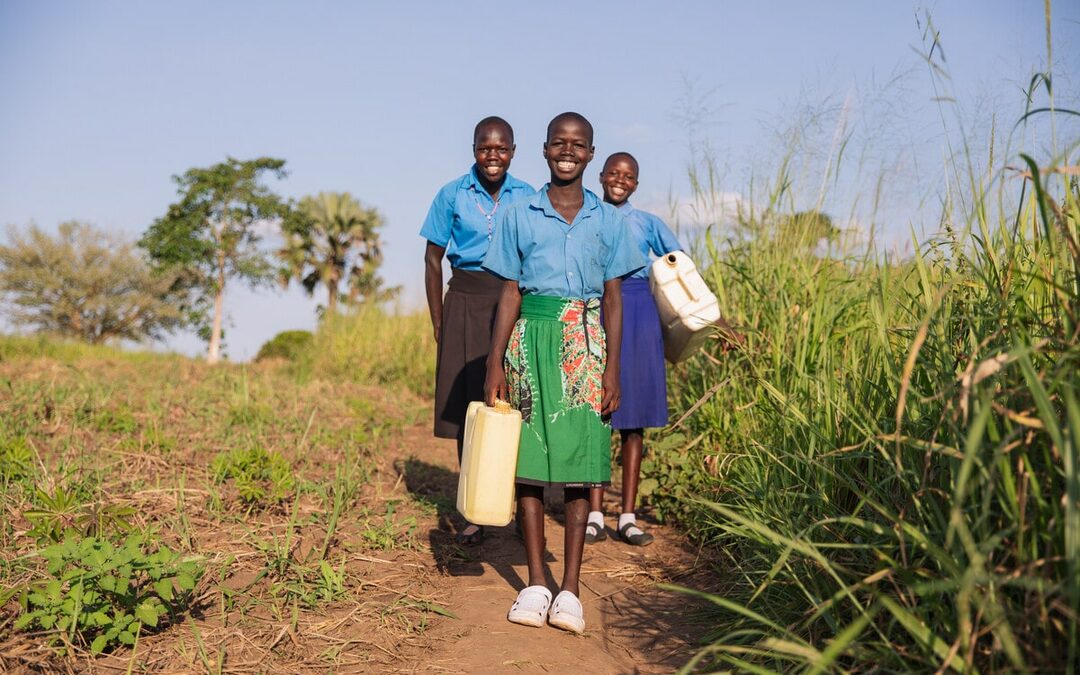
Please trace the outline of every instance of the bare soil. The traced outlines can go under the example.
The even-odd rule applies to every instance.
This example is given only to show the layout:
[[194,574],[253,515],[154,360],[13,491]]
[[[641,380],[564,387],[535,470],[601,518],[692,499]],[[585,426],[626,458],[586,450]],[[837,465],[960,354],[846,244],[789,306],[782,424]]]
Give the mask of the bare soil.
[[[523,546],[511,527],[491,529],[480,547],[460,548],[453,537],[461,521],[454,511],[457,477],[454,443],[430,437],[430,403],[405,392],[323,381],[291,384],[271,367],[212,371],[190,362],[137,364],[103,361],[68,365],[43,360],[0,363],[0,416],[23,427],[41,468],[34,486],[50,492],[57,484],[90,486],[98,503],[135,506],[135,526],[152,530],[173,548],[201,557],[206,567],[191,608],[157,633],[141,636],[137,645],[93,658],[82,644],[72,644],[60,655],[47,636],[12,630],[19,609],[13,598],[0,611],[0,672],[176,673],[534,672],[638,673],[675,671],[689,659],[707,629],[698,599],[658,588],[660,582],[706,590],[716,589],[716,578],[676,529],[645,521],[656,543],[639,549],[610,538],[586,548],[581,576],[587,629],[581,637],[549,627],[530,628],[507,623],[505,616],[526,576]],[[208,467],[218,453],[254,443],[285,456],[298,473],[299,497],[252,506],[242,503],[233,484],[213,481]],[[4,585],[14,587],[36,579],[41,570],[26,563],[35,548],[24,513],[33,506],[33,495],[10,484],[2,496],[5,524],[0,562]],[[335,527],[327,523],[332,488],[349,455],[365,475]],[[549,586],[555,590],[562,575],[561,494],[550,494],[547,527]],[[318,582],[321,560],[339,574],[340,584]],[[374,435],[362,436],[357,418],[380,419]],[[617,512],[617,485],[609,494],[608,514]],[[345,447],[362,447],[360,458],[345,452]]]

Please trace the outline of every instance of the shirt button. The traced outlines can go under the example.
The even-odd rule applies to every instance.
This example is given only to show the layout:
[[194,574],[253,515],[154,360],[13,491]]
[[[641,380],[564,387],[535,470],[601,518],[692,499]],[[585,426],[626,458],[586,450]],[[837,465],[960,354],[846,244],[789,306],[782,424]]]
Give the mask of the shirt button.
[[568,234],[566,236],[567,239],[570,239],[572,235]]
[[568,276],[571,277],[573,276],[573,273],[572,272],[568,272]]

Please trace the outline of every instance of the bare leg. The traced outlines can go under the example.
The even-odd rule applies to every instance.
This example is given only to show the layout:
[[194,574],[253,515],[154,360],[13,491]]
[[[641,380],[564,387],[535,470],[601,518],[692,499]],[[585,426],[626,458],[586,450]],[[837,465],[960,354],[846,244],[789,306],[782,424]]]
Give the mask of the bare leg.
[[602,512],[602,504],[604,492],[604,487],[589,488],[589,511]]
[[621,450],[622,456],[622,513],[634,513],[639,481],[640,468],[643,451],[643,429],[621,430],[622,444]]
[[546,585],[543,564],[543,557],[545,545],[544,530],[544,517],[543,488],[536,486],[518,483],[516,487],[518,504],[518,521],[521,525],[526,551],[528,570],[528,585]]
[[585,527],[588,513],[588,490],[584,488],[566,488],[564,493],[566,526],[565,530],[564,551],[564,576],[561,589],[579,596],[579,577],[584,544]]

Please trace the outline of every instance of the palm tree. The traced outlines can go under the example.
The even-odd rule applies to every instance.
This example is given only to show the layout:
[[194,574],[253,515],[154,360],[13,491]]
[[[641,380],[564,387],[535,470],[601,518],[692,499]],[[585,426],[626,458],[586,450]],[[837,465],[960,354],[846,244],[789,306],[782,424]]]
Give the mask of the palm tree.
[[284,285],[294,278],[301,283],[310,296],[321,283],[326,289],[328,294],[327,313],[334,314],[340,296],[339,285],[348,275],[350,279],[373,277],[375,269],[382,261],[378,229],[384,224],[381,215],[373,208],[365,208],[349,193],[321,192],[317,195],[302,198],[290,216],[282,225],[286,245],[277,253],[284,264],[280,278]]

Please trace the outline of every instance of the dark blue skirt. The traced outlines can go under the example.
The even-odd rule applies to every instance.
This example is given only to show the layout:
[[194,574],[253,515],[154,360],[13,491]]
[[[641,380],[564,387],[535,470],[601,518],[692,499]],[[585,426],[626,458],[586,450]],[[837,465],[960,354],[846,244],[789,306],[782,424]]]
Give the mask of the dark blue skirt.
[[647,279],[631,278],[621,282],[623,319],[620,380],[621,392],[621,406],[611,415],[611,426],[616,429],[634,429],[650,427],[665,427],[668,423],[668,414],[664,351],[659,315]]

